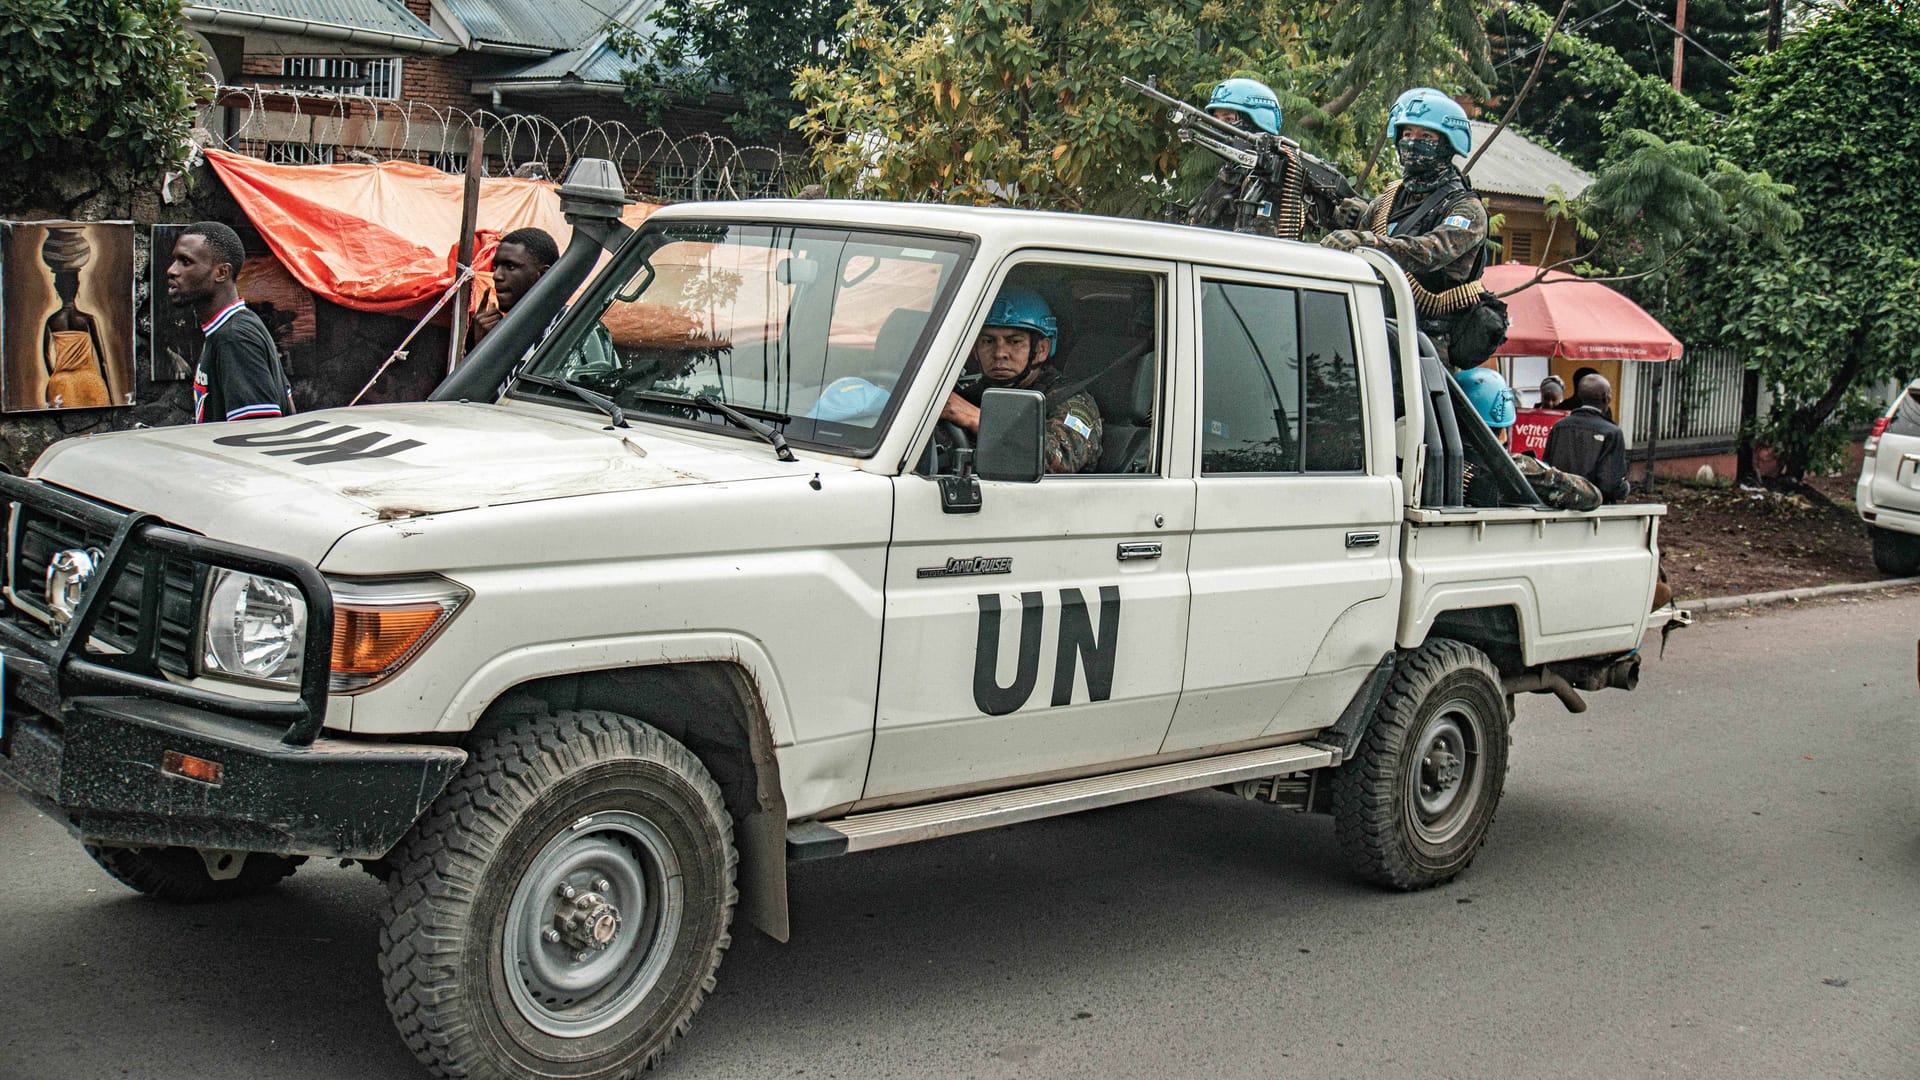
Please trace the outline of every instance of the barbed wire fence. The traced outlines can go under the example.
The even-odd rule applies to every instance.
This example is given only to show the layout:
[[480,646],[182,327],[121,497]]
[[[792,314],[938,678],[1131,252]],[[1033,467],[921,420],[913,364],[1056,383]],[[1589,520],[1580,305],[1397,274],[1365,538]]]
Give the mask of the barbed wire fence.
[[772,145],[741,145],[724,136],[698,132],[677,134],[660,127],[637,131],[623,122],[582,115],[562,122],[537,114],[459,108],[412,100],[222,85],[210,87],[196,133],[199,143],[289,165],[407,160],[456,174],[465,172],[473,127],[479,127],[485,136],[484,176],[536,176],[560,181],[575,161],[588,156],[613,161],[630,196],[658,203],[795,194],[806,178],[806,156]]

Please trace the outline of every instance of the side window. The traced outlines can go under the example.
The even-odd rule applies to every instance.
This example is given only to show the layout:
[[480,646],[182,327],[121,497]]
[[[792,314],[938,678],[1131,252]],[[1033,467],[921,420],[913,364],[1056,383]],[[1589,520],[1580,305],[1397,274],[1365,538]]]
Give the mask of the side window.
[[1364,418],[1358,375],[1357,352],[1345,295],[1304,290],[1300,295],[1305,402],[1304,467],[1306,472],[1356,472],[1364,470]]
[[[1164,275],[1137,271],[1036,262],[1020,264],[1009,271],[988,316],[1014,320],[1018,326],[982,326],[953,395],[975,407],[989,385],[1038,389],[1047,395],[1046,462],[1049,474],[1150,475],[1157,472],[1154,435],[1166,289]],[[953,455],[936,429],[933,451],[923,463],[922,472],[951,472]],[[1050,324],[1054,330],[1043,360],[1028,364],[1039,344],[1033,328]]]
[[1201,474],[1356,472],[1364,468],[1364,419],[1359,387],[1356,348],[1346,299],[1342,294],[1209,280],[1201,286],[1203,413],[1201,419]]

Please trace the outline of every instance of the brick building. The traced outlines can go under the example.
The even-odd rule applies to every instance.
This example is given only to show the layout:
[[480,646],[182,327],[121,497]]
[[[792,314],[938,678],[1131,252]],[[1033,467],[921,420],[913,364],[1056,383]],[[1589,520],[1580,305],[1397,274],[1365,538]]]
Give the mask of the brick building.
[[477,120],[487,134],[487,172],[494,175],[541,162],[557,174],[570,156],[607,156],[620,163],[634,193],[659,201],[785,192],[783,159],[804,149],[789,135],[763,147],[744,145],[725,124],[729,102],[718,96],[707,107],[681,106],[654,121],[624,102],[622,72],[627,65],[607,43],[613,27],[647,33],[654,0],[262,0],[201,0],[185,5],[186,22],[202,41],[214,82],[248,91],[223,97],[222,141],[272,161],[304,163],[407,157],[453,172],[465,171],[471,125]]

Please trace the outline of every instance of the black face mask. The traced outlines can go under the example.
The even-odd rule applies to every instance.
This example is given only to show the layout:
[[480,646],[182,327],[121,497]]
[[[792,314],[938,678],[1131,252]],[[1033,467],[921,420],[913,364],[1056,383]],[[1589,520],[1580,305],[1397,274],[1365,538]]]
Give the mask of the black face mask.
[[1417,182],[1434,179],[1442,173],[1451,156],[1445,141],[1430,141],[1401,138],[1395,146],[1404,175],[1411,181]]

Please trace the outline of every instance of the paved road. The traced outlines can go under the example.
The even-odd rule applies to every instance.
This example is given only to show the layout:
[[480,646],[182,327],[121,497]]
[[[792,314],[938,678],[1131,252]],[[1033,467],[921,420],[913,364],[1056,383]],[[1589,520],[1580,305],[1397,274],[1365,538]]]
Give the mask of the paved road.
[[[1725,618],[1681,634],[1634,694],[1596,694],[1589,714],[1569,717],[1545,696],[1523,700],[1506,798],[1487,850],[1453,886],[1416,895],[1386,894],[1355,884],[1342,869],[1328,822],[1205,793],[795,869],[795,942],[784,947],[744,930],[721,971],[721,986],[659,1078],[1127,1077],[1586,1078],[1920,1077],[1920,702],[1914,668],[1920,597]],[[410,1079],[423,1076],[389,1027],[373,968],[379,886],[357,871],[308,866],[278,894],[215,908],[170,909],[132,897],[97,871],[61,831],[10,796],[0,799],[0,965],[5,987],[0,1078]]]

